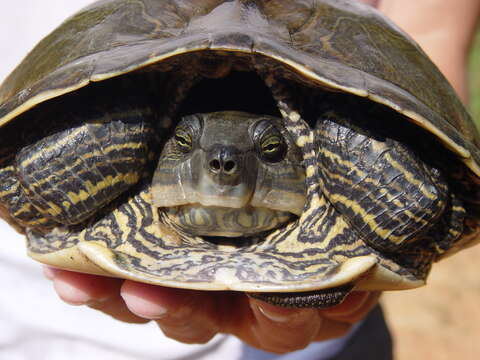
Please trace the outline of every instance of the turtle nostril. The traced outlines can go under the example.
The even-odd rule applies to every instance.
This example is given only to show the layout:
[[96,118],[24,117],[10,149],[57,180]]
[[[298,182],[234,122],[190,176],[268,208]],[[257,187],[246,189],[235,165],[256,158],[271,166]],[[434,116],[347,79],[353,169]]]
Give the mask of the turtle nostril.
[[227,173],[228,172],[232,171],[235,167],[236,165],[234,161],[227,161],[224,165],[224,169]]
[[215,159],[216,160],[212,160],[209,164],[211,169],[215,171],[219,171],[221,167],[220,161]]

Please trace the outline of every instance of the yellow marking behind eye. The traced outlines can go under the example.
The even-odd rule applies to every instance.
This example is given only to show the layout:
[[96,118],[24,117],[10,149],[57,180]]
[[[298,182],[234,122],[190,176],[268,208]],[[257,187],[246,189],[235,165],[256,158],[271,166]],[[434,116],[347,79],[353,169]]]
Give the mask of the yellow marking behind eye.
[[296,145],[301,148],[303,148],[309,141],[310,140],[308,136],[302,135],[303,136],[299,136],[296,141]]
[[190,134],[186,131],[181,128],[177,128],[175,132],[175,138],[176,142],[179,146],[187,148],[191,148],[192,142],[192,138]]

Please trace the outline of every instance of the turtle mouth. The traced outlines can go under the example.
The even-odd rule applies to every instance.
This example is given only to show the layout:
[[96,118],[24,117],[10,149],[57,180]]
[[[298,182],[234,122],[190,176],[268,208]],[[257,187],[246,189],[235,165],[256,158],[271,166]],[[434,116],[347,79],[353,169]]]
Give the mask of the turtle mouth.
[[[178,226],[183,230],[196,236],[209,237],[242,238],[257,235],[279,227],[293,220],[294,216],[292,213],[265,208],[248,207],[238,208],[234,208],[214,206],[205,206],[201,204],[191,204],[182,206],[163,208],[159,209],[163,216],[168,218],[167,222],[172,222]],[[243,247],[249,242],[241,241]]]
[[217,247],[217,248],[226,250],[230,249],[247,248],[261,243],[270,233],[270,231],[266,231],[255,235],[247,236],[236,237],[218,236],[201,236],[202,240]]

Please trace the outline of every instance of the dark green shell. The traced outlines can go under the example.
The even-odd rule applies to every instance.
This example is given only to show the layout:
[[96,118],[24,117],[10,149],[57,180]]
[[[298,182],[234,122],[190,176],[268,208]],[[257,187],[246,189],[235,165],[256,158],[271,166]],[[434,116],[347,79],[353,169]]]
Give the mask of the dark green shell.
[[[4,123],[31,107],[49,98],[73,91],[93,81],[99,81],[138,69],[179,53],[209,49],[260,53],[286,63],[301,73],[324,85],[370,98],[408,115],[421,126],[433,132],[458,153],[478,175],[479,136],[468,114],[443,76],[422,51],[411,39],[373,9],[354,2],[329,0],[319,1],[237,1],[237,12],[214,12],[224,1],[189,1],[107,0],[97,2],[70,18],[36,47],[7,79],[0,90],[0,123]],[[250,7],[263,16],[257,24],[242,15]]]
[[[467,112],[444,77],[415,43],[375,10],[356,1],[334,0],[237,0],[233,1],[213,0],[104,0],[96,2],[67,20],[35,48],[5,81],[0,89],[0,125],[5,125],[39,104],[98,82],[159,64],[183,54],[208,51],[264,57],[293,73],[297,80],[317,87],[355,95],[389,107],[416,125],[431,133],[472,171],[461,180],[470,183],[477,182],[480,174],[479,136]],[[153,240],[142,248],[144,256],[139,261],[129,248],[135,243],[123,233],[120,244],[115,239],[99,240],[100,235],[111,219],[96,224],[85,233],[69,233],[59,240],[29,232],[31,252],[39,260],[88,272],[107,273],[149,282],[192,288],[219,289],[227,288],[251,291],[299,291],[343,285],[360,273],[364,273],[380,261],[388,272],[376,271],[373,286],[366,279],[363,288],[403,288],[422,284],[428,270],[413,274],[408,272],[417,265],[426,269],[433,258],[416,249],[414,254],[409,254],[415,261],[396,264],[394,256],[383,260],[375,260],[368,251],[351,251],[355,243],[347,244],[332,258],[327,251],[313,259],[301,257],[316,247],[309,236],[308,220],[314,224],[307,211],[297,224],[292,224],[261,245],[253,245],[236,256],[218,249],[203,249],[195,243],[179,246],[176,236],[163,229],[165,237],[160,245]],[[135,200],[135,213],[155,217],[148,205],[148,189],[143,189]],[[216,262],[217,268],[187,267],[182,259],[186,258],[198,265],[206,261]],[[320,198],[311,203],[310,211],[324,207],[333,212]],[[158,266],[163,261],[172,263],[175,268],[174,275]],[[59,248],[58,241],[65,250],[54,259],[47,254]],[[265,252],[266,248],[283,249],[271,256]],[[255,267],[266,263],[270,265],[255,273]],[[473,242],[472,235],[460,244]],[[75,258],[72,264],[68,264],[68,257]],[[152,222],[141,225],[148,229]],[[409,270],[401,268],[406,263]]]

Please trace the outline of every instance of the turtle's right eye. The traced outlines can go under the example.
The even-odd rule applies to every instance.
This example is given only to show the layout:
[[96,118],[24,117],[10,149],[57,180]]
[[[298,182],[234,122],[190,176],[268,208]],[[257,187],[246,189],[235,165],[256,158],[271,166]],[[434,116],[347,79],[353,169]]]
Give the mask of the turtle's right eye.
[[264,160],[269,161],[267,162],[274,163],[279,162],[283,160],[287,152],[287,146],[283,138],[279,132],[275,131],[273,134],[269,134],[263,138],[260,144],[261,154]]
[[175,142],[181,151],[187,153],[191,151],[192,149],[192,138],[190,134],[184,129],[182,128],[177,128],[174,136]]

